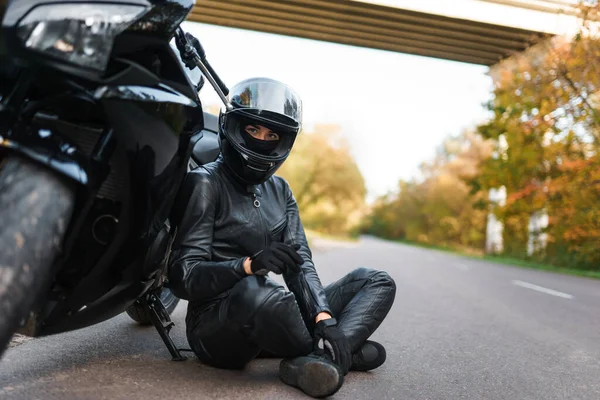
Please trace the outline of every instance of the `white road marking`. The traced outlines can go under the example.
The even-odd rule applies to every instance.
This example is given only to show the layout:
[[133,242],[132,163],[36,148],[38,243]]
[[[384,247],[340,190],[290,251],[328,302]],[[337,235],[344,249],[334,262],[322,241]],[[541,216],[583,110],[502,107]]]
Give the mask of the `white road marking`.
[[518,280],[513,280],[512,283],[518,286],[534,290],[551,295],[568,299],[573,299],[575,296],[561,292],[551,289],[546,288],[533,284],[525,282]]
[[454,263],[455,267],[461,270],[465,271],[469,270],[469,266],[466,265],[461,263]]

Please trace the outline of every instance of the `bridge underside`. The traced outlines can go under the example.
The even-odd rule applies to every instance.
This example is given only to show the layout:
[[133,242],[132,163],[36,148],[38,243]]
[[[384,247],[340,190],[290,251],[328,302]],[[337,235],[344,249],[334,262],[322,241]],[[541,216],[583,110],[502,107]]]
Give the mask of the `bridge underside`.
[[443,59],[490,66],[522,50],[549,36],[544,33],[437,15],[349,0],[234,0],[230,1],[214,0],[198,0],[188,20],[204,23],[311,39]]

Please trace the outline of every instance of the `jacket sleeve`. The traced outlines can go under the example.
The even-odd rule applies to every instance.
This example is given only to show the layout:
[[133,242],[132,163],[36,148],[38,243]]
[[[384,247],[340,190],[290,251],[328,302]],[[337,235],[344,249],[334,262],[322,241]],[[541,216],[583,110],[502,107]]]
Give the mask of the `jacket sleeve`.
[[284,236],[284,242],[287,244],[298,244],[301,246],[298,252],[304,262],[301,267],[302,271],[298,274],[285,274],[284,279],[290,291],[294,293],[297,302],[306,325],[312,331],[315,325],[315,318],[318,313],[325,312],[332,314],[322,285],[312,260],[312,254],[307,242],[303,225],[300,219],[298,207],[293,194],[288,184],[284,180],[287,193],[287,224]]
[[215,216],[217,204],[219,200],[218,191],[213,180],[208,172],[200,168],[186,176],[180,191],[180,196],[176,205],[181,215],[178,219],[178,231],[174,241],[169,262],[168,276],[169,286],[176,296],[186,300],[201,301],[215,296],[229,289],[246,276],[243,267],[244,258],[235,259],[226,261],[212,261],[212,246]]

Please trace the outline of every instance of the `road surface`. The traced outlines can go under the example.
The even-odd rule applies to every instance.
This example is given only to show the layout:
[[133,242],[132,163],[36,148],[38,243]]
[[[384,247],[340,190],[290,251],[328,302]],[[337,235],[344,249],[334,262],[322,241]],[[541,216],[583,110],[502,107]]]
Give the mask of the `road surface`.
[[[357,266],[367,266],[388,271],[397,282],[397,296],[392,310],[373,338],[386,346],[389,360],[379,369],[366,373],[351,372],[335,398],[370,399],[600,399],[600,281],[511,267],[470,259],[447,253],[367,238],[355,243],[315,242],[314,257],[324,284],[328,283]],[[74,332],[26,341],[9,349],[0,362],[0,398],[5,399],[248,399],[284,399],[307,398],[302,393],[281,383],[277,376],[278,360],[256,360],[244,371],[223,371],[207,367],[194,359],[173,363],[154,329],[138,327],[123,314],[110,321]],[[185,305],[183,301],[173,314],[177,326],[173,331],[176,342],[187,347],[183,331]]]

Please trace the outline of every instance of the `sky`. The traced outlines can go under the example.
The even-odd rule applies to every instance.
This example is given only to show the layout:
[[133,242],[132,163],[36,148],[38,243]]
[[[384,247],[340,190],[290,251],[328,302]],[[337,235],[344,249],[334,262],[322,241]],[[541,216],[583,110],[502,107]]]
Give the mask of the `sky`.
[[[378,50],[196,23],[186,22],[182,27],[199,38],[213,67],[228,86],[251,77],[264,76],[279,80],[293,87],[303,99],[305,129],[309,131],[315,123],[339,124],[351,147],[351,151],[366,182],[369,201],[397,188],[398,179],[409,179],[417,174],[419,164],[432,158],[438,145],[449,135],[456,134],[485,120],[489,114],[483,105],[492,98],[492,80],[487,74],[487,67]],[[208,82],[200,94],[205,105],[221,103]],[[405,0],[419,5],[423,9],[441,2]],[[470,0],[455,0],[463,3]]]

